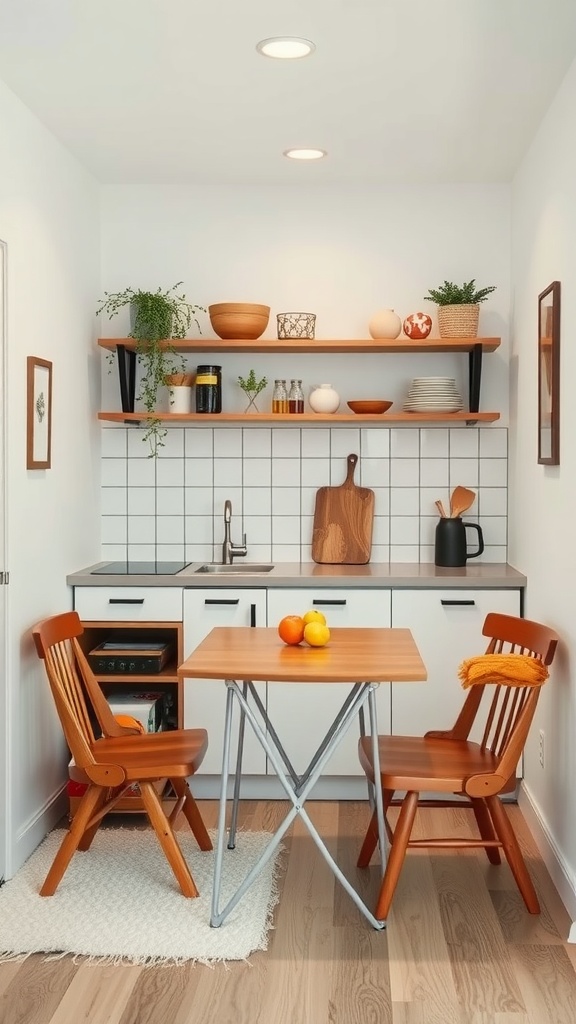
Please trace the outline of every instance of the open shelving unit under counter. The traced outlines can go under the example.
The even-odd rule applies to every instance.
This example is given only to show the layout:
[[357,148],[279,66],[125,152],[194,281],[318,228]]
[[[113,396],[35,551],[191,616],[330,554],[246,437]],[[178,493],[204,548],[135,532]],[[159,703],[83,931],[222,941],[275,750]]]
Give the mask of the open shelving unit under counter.
[[[326,415],[310,413],[298,414],[246,413],[190,414],[157,413],[153,418],[169,423],[183,422],[256,423],[269,422],[350,424],[369,422],[382,425],[393,423],[443,422],[447,423],[464,422],[468,424],[497,421],[501,415],[497,412],[479,412],[482,354],[494,352],[502,342],[500,338],[456,337],[443,339],[431,338],[415,341],[406,338],[381,340],[363,339],[353,340],[343,339],[327,340],[293,339],[223,340],[218,338],[173,340],[162,343],[181,353],[192,352],[205,355],[216,353],[258,353],[276,355],[299,353],[370,353],[374,354],[469,353],[469,410],[456,413],[419,413],[397,412],[373,415],[343,414]],[[136,341],[131,338],[99,338],[98,343],[101,348],[117,352],[122,412],[99,412],[99,419],[112,422],[136,423],[152,418],[149,414],[134,412],[135,383]]]

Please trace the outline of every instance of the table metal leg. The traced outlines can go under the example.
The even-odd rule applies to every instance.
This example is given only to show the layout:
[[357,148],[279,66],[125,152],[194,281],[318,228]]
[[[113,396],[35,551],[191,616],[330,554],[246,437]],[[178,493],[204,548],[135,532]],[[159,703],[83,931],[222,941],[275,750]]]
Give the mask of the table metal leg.
[[[301,817],[317,846],[337,878],[373,927],[380,929],[384,927],[385,922],[377,920],[345,877],[328,850],[304,809],[305,800],[317,781],[333,750],[365,703],[370,700],[370,717],[372,729],[376,729],[376,705],[372,695],[378,684],[358,684],[353,695],[349,696],[327,735],[329,739],[323,741],[314,757],[314,768],[307,768],[305,781],[300,780],[296,790],[293,779],[287,776],[278,748],[272,745],[239,686],[233,680],[227,680],[228,694],[227,698],[221,795],[211,923],[212,927],[218,927],[234,908],[278,847],[284,834],[297,816]],[[259,858],[234,895],[222,910],[218,910],[225,825],[226,786],[229,767],[230,734],[232,715],[232,701],[235,695],[257,738],[267,755],[277,776],[291,803],[292,807]],[[268,717],[264,712],[264,724],[269,727]]]
[[377,730],[376,695],[374,687],[369,689],[369,709],[371,732],[373,765],[375,782],[373,787],[377,818],[379,843],[381,860],[381,871],[383,876],[386,868],[387,852],[387,840],[385,828],[382,791],[380,780],[379,740]]
[[[370,810],[373,811],[375,807],[375,787],[368,777],[366,776],[368,795],[368,799]],[[359,712],[359,722],[360,738],[363,739],[366,735],[365,718],[364,707],[362,707]]]
[[227,690],[223,750],[217,841],[215,859],[211,914],[210,925],[216,928],[220,923],[218,912],[218,908],[220,892],[222,863],[226,825],[226,817],[227,787],[229,771],[230,747],[234,691],[229,685],[230,681],[226,680]]
[[[235,840],[237,825],[242,769],[243,747],[244,743],[245,725],[245,712],[241,707],[240,716],[238,738],[238,744],[233,796],[232,811],[227,844],[229,850],[235,849]],[[247,699],[249,683],[246,680],[243,684],[243,695],[245,700]]]

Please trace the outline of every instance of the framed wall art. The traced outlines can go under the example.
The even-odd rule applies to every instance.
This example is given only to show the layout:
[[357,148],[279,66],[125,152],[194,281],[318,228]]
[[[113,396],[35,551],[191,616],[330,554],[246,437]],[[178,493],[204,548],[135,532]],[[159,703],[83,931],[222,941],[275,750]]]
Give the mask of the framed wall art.
[[559,411],[560,375],[560,282],[554,281],[538,296],[538,463],[546,465],[558,465],[560,460],[560,415]]
[[30,355],[27,359],[27,452],[26,465],[27,469],[48,469],[51,465],[51,432],[52,410],[52,363]]

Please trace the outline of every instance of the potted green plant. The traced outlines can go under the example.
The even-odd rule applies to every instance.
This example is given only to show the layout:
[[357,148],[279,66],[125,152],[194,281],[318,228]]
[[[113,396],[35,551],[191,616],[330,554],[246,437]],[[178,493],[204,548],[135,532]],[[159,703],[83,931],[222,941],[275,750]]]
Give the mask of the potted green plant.
[[238,384],[244,392],[249,400],[245,412],[259,412],[255,400],[258,394],[266,387],[268,382],[265,376],[259,380],[256,378],[254,369],[251,369],[249,375],[246,379],[238,375]]
[[437,304],[440,338],[455,337],[476,337],[478,332],[479,312],[479,305],[495,290],[496,286],[490,286],[477,289],[474,278],[460,286],[446,280],[437,289],[430,289],[428,294],[424,298]]
[[202,333],[196,314],[205,311],[204,307],[187,302],[185,294],[177,292],[183,282],[179,282],[165,291],[159,288],[154,292],[130,288],[114,293],[104,292],[104,298],[96,311],[97,315],[105,312],[110,320],[126,306],[130,306],[130,330],[128,336],[136,340],[136,355],[142,366],[142,373],[137,399],[143,403],[147,416],[147,429],[142,439],[150,444],[150,456],[155,457],[162,446],[167,432],[156,415],[157,409],[158,391],[165,383],[166,376],[186,370],[184,356],[175,349],[172,340],[185,338],[193,322]]

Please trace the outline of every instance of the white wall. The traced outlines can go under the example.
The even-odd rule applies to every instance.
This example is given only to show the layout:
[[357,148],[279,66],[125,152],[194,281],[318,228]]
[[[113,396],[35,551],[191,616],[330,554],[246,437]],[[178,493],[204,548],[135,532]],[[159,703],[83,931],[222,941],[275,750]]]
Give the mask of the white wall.
[[[189,301],[206,306],[217,301],[258,301],[273,309],[264,337],[276,338],[276,313],[290,310],[316,313],[316,338],[367,338],[369,319],[381,307],[394,307],[402,317],[419,309],[436,310],[423,296],[446,278],[498,287],[481,311],[480,334],[502,336],[501,349],[484,358],[481,409],[501,411],[500,428],[507,423],[507,389],[510,238],[509,189],[505,186],[347,188],[247,187],[119,187],[103,188],[103,282],[105,290],[168,287],[181,280]],[[250,557],[288,561],[309,560],[313,498],[317,485],[343,480],[342,452],[356,451],[362,456],[357,480],[376,489],[376,516],[373,559],[380,561],[433,560],[434,498],[445,500],[455,483],[488,488],[470,513],[484,525],[486,548],[484,561],[506,561],[506,440],[501,428],[497,452],[480,443],[481,430],[457,429],[410,431],[363,430],[349,429],[291,431],[260,429],[258,439],[247,430],[223,428],[203,432],[201,451],[198,430],[172,431],[156,465],[136,465],[149,452],[133,428],[104,431],[102,558],[211,558],[221,542],[223,495],[233,500],[236,532],[247,531]],[[223,364],[223,411],[243,411],[247,402],[236,381],[253,367],[258,377],[302,377],[306,400],[313,385],[330,380],[340,393],[343,412],[349,398],[387,398],[400,409],[413,375],[453,375],[467,401],[468,363],[467,355],[219,355],[217,337],[212,353],[187,357],[190,370],[203,361]],[[102,355],[104,409],[119,410],[119,383]],[[127,308],[116,319],[102,319],[101,332],[108,336],[124,336],[128,330]],[[199,315],[203,336],[214,337],[207,314]],[[258,398],[262,412],[270,408],[271,386]],[[497,456],[497,472],[484,474],[485,461]],[[293,486],[290,505],[280,496],[286,486]]]
[[[2,684],[7,710],[8,766],[8,807],[2,798],[2,813],[7,812],[7,871],[10,875],[32,851],[59,814],[56,800],[62,785],[65,753],[42,666],[34,651],[29,628],[41,617],[71,608],[71,595],[65,581],[66,574],[92,561],[99,551],[100,435],[94,414],[99,404],[99,358],[94,343],[94,315],[99,285],[99,210],[97,185],[4,85],[0,86],[0,235],[8,245],[8,367],[6,393],[8,429],[8,595],[8,677]],[[45,471],[26,471],[26,356],[35,355],[53,362],[52,468]]]
[[[502,410],[501,426],[507,424],[508,388],[507,384],[510,250],[509,188],[505,186],[370,187],[361,191],[352,188],[256,187],[152,187],[108,186],[103,188],[102,221],[102,257],[104,289],[168,287],[181,279],[189,301],[205,306],[220,301],[250,301],[268,304],[273,309],[265,337],[276,337],[276,312],[302,310],[317,313],[316,336],[320,338],[368,338],[367,326],[373,312],[391,306],[403,317],[417,310],[436,311],[422,296],[446,278],[460,282],[475,277],[478,286],[494,284],[498,289],[481,308],[480,334],[502,336],[502,348],[485,359],[481,408]],[[402,356],[347,356],[339,357],[312,357],[304,364],[293,356],[275,376],[303,376],[306,396],[322,372],[339,388],[343,398],[379,397],[400,401],[412,376],[455,373],[464,385],[467,359],[441,356],[406,359]],[[274,364],[252,356],[225,358],[223,388],[227,410],[244,408],[235,377],[254,364],[259,373],[274,376]],[[127,317],[101,321],[101,331],[108,336],[122,336],[128,332]],[[119,408],[117,382],[104,373],[104,396],[110,410]],[[200,318],[203,335],[214,336],[206,314]]]
[[[526,754],[525,783],[528,805],[550,849],[554,851],[565,877],[556,879],[576,918],[576,807],[574,783],[576,772],[576,689],[571,662],[576,646],[576,621],[574,615],[574,587],[576,575],[576,548],[573,531],[576,500],[576,432],[574,428],[574,382],[576,378],[576,349],[573,326],[576,316],[576,141],[573,130],[576,101],[576,62],[572,67],[539,130],[513,185],[513,352],[511,365],[510,534],[510,557],[528,576],[526,615],[556,627],[563,640],[554,670],[553,684],[543,692]],[[554,280],[561,281],[561,331],[560,466],[548,467],[537,464],[537,295]],[[545,768],[538,764],[539,729],[545,730]]]

